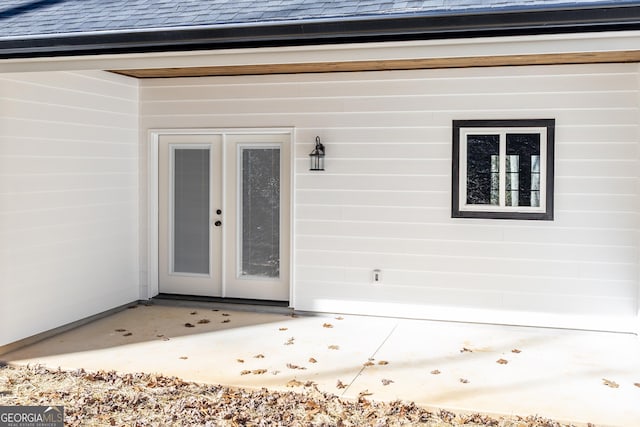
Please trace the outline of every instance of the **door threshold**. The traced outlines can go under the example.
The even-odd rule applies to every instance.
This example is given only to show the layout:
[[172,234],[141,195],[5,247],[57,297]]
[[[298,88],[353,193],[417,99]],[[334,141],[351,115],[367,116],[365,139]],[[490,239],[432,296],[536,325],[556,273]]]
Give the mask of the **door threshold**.
[[293,309],[289,307],[289,301],[262,300],[252,299],[230,298],[215,297],[191,295],[177,294],[169,294],[161,293],[150,300],[152,303],[160,305],[168,305],[194,307],[217,308],[221,308],[233,310],[291,314]]

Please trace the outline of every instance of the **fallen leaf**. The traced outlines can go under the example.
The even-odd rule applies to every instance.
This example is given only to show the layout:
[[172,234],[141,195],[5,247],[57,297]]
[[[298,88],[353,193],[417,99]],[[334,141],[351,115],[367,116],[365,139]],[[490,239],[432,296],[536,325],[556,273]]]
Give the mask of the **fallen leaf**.
[[278,329],[280,330],[278,331],[285,331],[289,329],[286,327],[282,327]]
[[381,381],[384,386],[386,386],[392,383],[394,383],[394,381],[392,380],[386,379],[382,379]]
[[189,323],[185,323],[184,326],[188,328],[192,328],[195,327],[193,324]]
[[517,353],[515,354],[521,353],[521,350],[517,349],[512,349],[511,352],[513,353]]
[[358,394],[358,398],[363,398],[361,397],[369,396],[373,395],[373,393],[368,391],[368,389],[365,389]]
[[305,370],[308,368],[304,367],[289,363],[288,362],[286,366],[291,369]]
[[242,359],[236,359],[238,363],[243,363],[246,362]]
[[461,353],[468,352],[472,352],[474,351],[468,348],[464,347],[460,350]]
[[261,359],[265,357],[263,354],[258,354],[252,357],[256,358]]
[[179,359],[183,360],[187,360],[189,358],[186,356],[180,356]]
[[470,383],[468,382],[470,381],[464,378],[460,378],[459,381],[464,384]]
[[345,319],[341,316],[339,316],[334,318],[337,320],[343,320]]
[[126,332],[126,329],[118,328],[120,329],[115,329],[115,332]]
[[242,370],[240,373],[240,375],[246,375],[251,374],[251,371],[249,370]]
[[316,385],[317,384],[313,381],[309,380],[306,382],[305,382],[304,386],[307,387],[312,387]]
[[307,360],[311,363],[317,363],[317,360],[314,358],[312,357]]
[[208,319],[201,319],[196,323],[201,324],[206,324],[210,323],[210,320]]
[[437,370],[432,370],[430,373],[434,375],[439,375],[441,372],[440,371],[436,369]]
[[231,315],[228,313],[222,313],[222,317],[223,316],[227,317]]
[[226,319],[221,322],[222,323],[230,323],[230,319]]
[[286,385],[288,387],[298,387],[303,385],[303,383],[295,379],[291,379]]
[[333,325],[329,323],[324,323],[323,326],[325,328],[333,328]]
[[127,337],[125,336],[130,336],[134,335],[130,332],[126,332],[128,333],[124,333],[123,336]]
[[217,312],[220,310],[218,309],[212,309],[213,312]]
[[619,384],[616,383],[616,382],[609,380],[603,378],[602,380],[604,385],[605,385],[612,388],[619,388]]
[[295,338],[294,337],[291,337],[287,340],[288,341],[283,344],[285,345],[293,345],[294,343]]
[[382,361],[378,361],[378,365],[388,365],[389,363],[389,362],[385,360],[380,360]]
[[265,369],[257,369],[252,371],[252,374],[256,375],[260,375],[265,373],[268,371]]
[[343,389],[347,388],[347,385],[343,384],[341,380],[337,380],[336,388],[337,387],[339,389]]
[[196,315],[197,313],[197,311],[194,311],[190,312],[190,315]]
[[370,366],[374,366],[374,363],[370,361],[368,361],[364,363],[363,366],[367,367]]
[[508,364],[508,361],[504,359],[501,358],[497,360],[496,363],[504,365]]
[[328,349],[335,350],[339,350],[339,346],[337,345],[330,345],[329,344]]
[[640,383],[636,383],[638,382],[634,383],[634,387],[635,386],[640,388]]
[[165,336],[162,334],[157,334],[156,337],[161,338]]

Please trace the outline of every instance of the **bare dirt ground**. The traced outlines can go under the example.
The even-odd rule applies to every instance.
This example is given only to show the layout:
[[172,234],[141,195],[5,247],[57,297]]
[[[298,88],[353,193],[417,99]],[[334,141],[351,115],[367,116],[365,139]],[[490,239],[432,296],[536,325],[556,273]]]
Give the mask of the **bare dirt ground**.
[[534,416],[524,417],[494,418],[479,414],[456,414],[443,410],[433,412],[417,406],[413,403],[397,401],[388,403],[376,402],[362,395],[356,402],[317,390],[313,383],[293,383],[291,392],[235,389],[218,385],[208,385],[185,382],[176,377],[165,377],[152,374],[118,374],[114,372],[56,371],[39,366],[20,367],[0,363],[0,406],[23,405],[63,405],[65,409],[65,426],[440,426],[563,427],[568,425]]

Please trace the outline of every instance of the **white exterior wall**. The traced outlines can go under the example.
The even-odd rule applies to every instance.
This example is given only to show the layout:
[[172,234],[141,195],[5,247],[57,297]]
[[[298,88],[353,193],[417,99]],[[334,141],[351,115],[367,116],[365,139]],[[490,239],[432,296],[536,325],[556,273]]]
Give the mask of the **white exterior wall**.
[[[208,128],[292,126],[296,128],[294,288],[292,305],[298,310],[325,311],[522,324],[629,330],[636,327],[638,288],[638,170],[639,110],[638,106],[638,64],[610,64],[294,75],[148,80],[141,82],[141,132],[151,128]],[[451,170],[451,122],[455,119],[513,119],[556,118],[555,220],[551,222],[450,218]],[[308,156],[317,134],[327,147],[326,172],[308,172]],[[371,285],[371,271],[382,269],[383,285]]]
[[0,346],[61,326],[138,299],[139,291],[138,234],[138,82],[108,73],[97,72],[59,72],[0,74]]

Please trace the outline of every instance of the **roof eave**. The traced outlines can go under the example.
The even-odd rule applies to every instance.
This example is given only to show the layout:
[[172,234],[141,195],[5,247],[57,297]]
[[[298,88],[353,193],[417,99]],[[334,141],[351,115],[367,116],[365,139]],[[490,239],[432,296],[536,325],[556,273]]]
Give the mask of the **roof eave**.
[[577,8],[518,10],[447,15],[418,15],[360,18],[344,18],[332,20],[300,21],[273,23],[171,29],[54,35],[50,37],[33,37],[0,39],[0,59],[90,55],[163,52],[328,44],[463,38],[552,34],[632,30],[640,30],[640,6],[636,5]]

